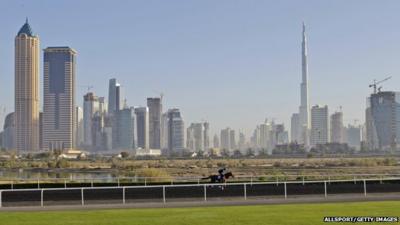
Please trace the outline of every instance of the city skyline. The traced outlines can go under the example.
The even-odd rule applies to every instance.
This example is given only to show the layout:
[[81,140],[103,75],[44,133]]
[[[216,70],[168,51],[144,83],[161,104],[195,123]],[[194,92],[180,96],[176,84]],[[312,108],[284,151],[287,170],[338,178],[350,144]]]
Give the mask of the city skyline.
[[[125,63],[139,58],[138,62],[146,64],[152,61],[148,56],[156,50],[142,46],[142,51],[133,52],[131,58],[122,52],[110,58],[106,53],[98,52],[96,57],[89,59],[88,52],[93,47],[89,40],[75,40],[91,34],[85,33],[56,38],[48,32],[54,29],[58,32],[58,27],[51,23],[43,21],[43,15],[28,13],[28,10],[22,10],[15,15],[5,15],[12,25],[5,25],[7,38],[1,38],[1,49],[9,49],[13,42],[6,42],[9,36],[15,36],[16,27],[20,27],[24,16],[18,15],[23,13],[30,17],[33,28],[38,31],[43,47],[64,44],[75,48],[80,52],[77,68],[77,85],[93,85],[97,96],[107,96],[107,80],[115,76],[127,90],[126,96],[131,106],[145,106],[147,97],[158,96],[160,92],[165,93],[166,108],[179,107],[185,116],[187,123],[203,120],[210,121],[212,134],[219,133],[220,129],[228,126],[236,130],[243,129],[248,138],[255,125],[267,117],[284,123],[289,129],[291,112],[297,112],[298,103],[298,86],[300,82],[301,62],[299,55],[301,48],[301,21],[306,21],[309,41],[310,95],[310,105],[326,103],[333,112],[342,104],[345,124],[357,118],[360,122],[364,120],[365,98],[372,91],[367,87],[373,78],[380,79],[389,74],[395,74],[396,68],[394,63],[390,68],[391,56],[386,54],[389,62],[377,61],[378,68],[366,67],[367,72],[358,71],[353,79],[347,72],[341,73],[329,71],[339,62],[327,62],[326,55],[338,54],[330,44],[342,45],[341,54],[351,55],[355,48],[349,48],[344,39],[338,39],[337,35],[349,30],[349,26],[363,20],[349,21],[349,24],[329,23],[323,26],[312,18],[294,18],[289,21],[284,21],[279,28],[271,31],[271,24],[265,21],[271,16],[260,17],[258,10],[254,17],[246,17],[245,23],[240,23],[243,29],[247,29],[246,22],[251,30],[247,35],[255,35],[250,37],[240,35],[228,39],[230,29],[218,31],[213,26],[208,34],[217,34],[231,46],[237,44],[234,49],[250,58],[241,63],[234,65],[235,60],[244,59],[236,55],[224,62],[222,56],[215,51],[210,51],[209,47],[219,43],[225,54],[230,52],[221,40],[216,42],[196,40],[191,37],[183,45],[188,47],[193,45],[193,55],[200,50],[194,45],[205,44],[211,58],[221,63],[216,66],[204,60],[204,52],[196,58],[190,55],[191,60],[201,59],[201,64],[192,64],[179,55],[183,50],[179,47],[171,58],[155,64],[166,71],[158,71],[148,67],[146,73],[142,73],[145,68],[135,63],[121,69],[111,58],[121,58]],[[2,82],[12,81],[13,77],[8,62],[13,60],[13,56],[0,53],[5,60],[0,64],[0,72],[7,75],[0,78]],[[7,107],[7,112],[11,112],[13,107],[6,96],[10,95],[8,87],[3,87],[0,100],[0,105]],[[368,46],[358,46],[364,53],[377,54],[376,48],[384,47],[389,44],[382,41]],[[97,18],[85,23],[91,25],[88,30],[98,35],[96,28],[103,19]],[[273,48],[267,39],[261,42],[260,37],[264,38],[267,30],[279,47]],[[353,68],[368,58],[362,55],[351,67],[347,62],[342,71]],[[77,88],[77,105],[82,105],[82,97],[87,89]],[[279,79],[274,76],[274,70],[284,68],[278,64],[288,65],[289,71],[285,69]],[[263,52],[269,47],[273,58],[255,49],[255,45],[247,44],[252,39]],[[181,62],[182,69],[177,67],[172,70],[164,64],[168,62]],[[230,11],[224,15],[229,16],[239,10],[240,2],[236,5],[229,5]],[[391,82],[385,83],[384,90],[395,90],[395,77]],[[105,49],[114,46],[121,51],[120,45],[114,41],[105,42]],[[106,68],[98,62],[94,65],[91,60],[111,60]],[[122,26],[127,26],[130,22],[129,14],[125,20],[117,18]],[[298,3],[282,3],[272,7],[283,7],[296,6]],[[201,8],[198,17],[211,13],[209,8]],[[324,34],[327,30],[337,39],[335,43]],[[163,85],[151,84],[150,79],[158,78]],[[247,6],[239,12],[247,13],[256,6]],[[144,40],[140,40],[137,44],[128,45],[127,49],[137,48]],[[156,31],[137,33],[141,38]],[[170,19],[175,21],[185,15],[179,14]],[[168,40],[174,42],[179,40],[173,34]],[[399,33],[389,32],[392,36],[386,36],[394,39]],[[122,38],[122,34],[117,32],[115,40]],[[167,44],[163,42],[159,47],[165,50]],[[8,27],[17,24],[9,34]],[[168,31],[161,29],[157,31],[172,35]],[[290,38],[282,36],[287,32],[291,33]],[[40,69],[40,82],[43,83],[43,75]],[[263,20],[259,23],[253,22],[259,17]],[[134,25],[139,27],[140,20],[136,20]],[[224,4],[220,3],[217,7],[219,11]],[[183,31],[190,28],[177,26]],[[97,69],[105,69],[104,72],[98,73]],[[341,81],[345,76],[350,82]],[[362,6],[368,8],[373,4],[366,4]],[[158,37],[152,41],[159,41],[163,37]],[[248,81],[242,80],[244,76],[249,77]],[[149,6],[138,4],[148,10]],[[164,81],[172,78],[174,83]],[[225,24],[218,20],[218,26]],[[63,22],[61,27],[70,25]],[[190,7],[189,3],[180,7]],[[157,61],[161,59],[157,56],[153,55]],[[29,8],[30,4],[26,3],[24,7]],[[233,69],[237,71],[229,76]],[[170,7],[165,12],[175,9]],[[242,14],[238,19],[245,19]],[[0,119],[3,123],[5,114]],[[144,19],[143,25],[149,22]],[[260,100],[259,95],[266,97]],[[332,5],[340,6],[340,2]],[[99,8],[106,7],[103,3]],[[354,3],[347,6],[352,8]],[[113,29],[107,25],[106,29]],[[164,50],[161,55],[166,56]],[[274,82],[267,82],[270,78]],[[326,59],[321,62],[321,57]],[[256,103],[251,99],[257,99]],[[281,49],[285,50],[283,55]],[[283,40],[275,39],[279,37]],[[42,90],[40,94],[42,100]]]

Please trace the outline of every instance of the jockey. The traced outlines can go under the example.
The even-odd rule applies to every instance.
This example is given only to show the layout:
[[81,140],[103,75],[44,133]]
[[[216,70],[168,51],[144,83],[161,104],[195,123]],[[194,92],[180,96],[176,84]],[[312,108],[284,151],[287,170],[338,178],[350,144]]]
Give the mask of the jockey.
[[224,176],[226,172],[227,171],[225,167],[223,168],[222,168],[218,170],[219,178],[220,181],[224,180]]

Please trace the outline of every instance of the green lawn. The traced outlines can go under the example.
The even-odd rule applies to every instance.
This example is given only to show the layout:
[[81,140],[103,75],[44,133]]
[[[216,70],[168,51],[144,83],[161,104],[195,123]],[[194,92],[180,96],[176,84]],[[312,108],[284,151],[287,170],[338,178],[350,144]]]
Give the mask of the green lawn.
[[[317,224],[324,224],[322,221],[324,216],[400,216],[400,201],[387,201],[385,202],[340,203],[304,204],[271,205],[245,206],[205,207],[183,208],[134,209],[96,210],[68,211],[15,212],[0,212],[0,224],[15,225],[67,225],[71,224],[94,225],[123,225],[127,224],[138,225],[143,225],[147,224],[156,225],[219,225],[227,224],[231,225],[256,224],[308,224],[312,225]],[[330,224],[339,224],[337,223],[327,223]],[[383,223],[386,224],[394,224],[392,223]]]

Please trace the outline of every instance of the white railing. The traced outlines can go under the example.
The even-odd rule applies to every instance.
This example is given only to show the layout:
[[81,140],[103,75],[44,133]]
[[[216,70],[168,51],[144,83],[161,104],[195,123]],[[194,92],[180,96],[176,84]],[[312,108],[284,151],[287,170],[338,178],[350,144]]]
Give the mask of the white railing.
[[[232,183],[202,184],[191,184],[169,185],[134,186],[106,187],[82,187],[60,188],[21,189],[7,190],[0,190],[0,207],[4,207],[4,203],[8,201],[3,194],[12,193],[31,192],[36,194],[40,193],[40,206],[44,207],[46,201],[50,201],[57,202],[57,200],[44,200],[45,193],[51,191],[64,191],[80,190],[80,203],[82,206],[86,205],[85,190],[122,190],[121,197],[113,200],[121,201],[122,204],[126,204],[126,191],[130,189],[162,189],[162,202],[167,203],[167,193],[169,189],[184,187],[200,187],[203,191],[202,195],[203,201],[208,201],[208,198],[213,197],[206,193],[209,188],[215,187],[222,188],[226,188],[233,186],[243,187],[243,189],[239,189],[240,193],[234,193],[236,194],[228,197],[240,197],[247,201],[248,197],[248,187],[252,187],[254,185],[270,185],[283,186],[283,198],[287,199],[290,194],[295,197],[296,193],[288,193],[287,186],[291,184],[299,184],[303,185],[310,184],[321,184],[321,189],[323,187],[324,193],[320,194],[327,198],[329,194],[328,187],[331,183],[347,183],[351,182],[358,183],[362,182],[363,189],[363,193],[359,192],[347,192],[350,193],[360,193],[367,197],[367,192],[368,182],[378,182],[383,185],[390,185],[390,183],[385,183],[385,181],[400,181],[398,178],[382,178],[382,179],[334,180],[329,181],[325,180],[315,181],[295,181],[273,182]],[[28,201],[21,200],[19,201],[14,201],[14,203],[23,202],[30,202]],[[197,198],[189,195],[184,198]],[[150,199],[154,200],[159,199],[156,197]],[[265,195],[258,195],[261,196],[270,196],[267,194]],[[299,195],[307,195],[305,194],[297,193]],[[193,191],[199,191],[194,188]],[[394,192],[400,192],[400,189]],[[183,197],[175,197],[174,199]],[[103,199],[95,199],[99,201]],[[64,202],[60,201],[64,206]]]
[[[140,177],[137,176],[133,177],[108,177],[86,178],[22,178],[24,179],[16,178],[14,179],[0,178],[0,185],[9,185],[10,189],[14,189],[14,186],[20,184],[35,184],[38,190],[43,185],[51,183],[59,184],[63,184],[65,188],[70,184],[77,184],[81,183],[90,184],[90,187],[94,187],[97,184],[116,184],[117,187],[124,186],[124,183],[137,184],[146,186],[159,183],[168,183],[172,185],[180,183],[195,183],[199,184],[208,182],[208,179],[201,179],[204,177]],[[226,181],[235,183],[240,182],[249,182],[251,183],[261,181],[272,181],[277,182],[301,180],[302,182],[316,180],[325,180],[330,181],[339,180],[343,180],[343,178],[356,180],[373,178],[377,179],[392,178],[400,178],[400,174],[333,174],[325,175],[306,174],[302,175],[269,175],[255,176],[239,175]]]

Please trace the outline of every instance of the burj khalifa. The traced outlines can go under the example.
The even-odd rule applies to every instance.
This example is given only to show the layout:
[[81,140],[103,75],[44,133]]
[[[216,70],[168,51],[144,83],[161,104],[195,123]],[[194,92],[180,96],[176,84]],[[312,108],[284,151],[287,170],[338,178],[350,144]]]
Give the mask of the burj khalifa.
[[301,135],[301,139],[303,139],[303,143],[307,145],[308,141],[308,131],[310,127],[310,114],[308,86],[308,75],[307,52],[307,41],[305,29],[305,25],[303,22],[302,39],[302,72],[301,95],[301,103],[299,109],[299,122]]

